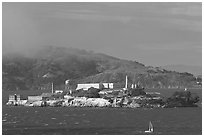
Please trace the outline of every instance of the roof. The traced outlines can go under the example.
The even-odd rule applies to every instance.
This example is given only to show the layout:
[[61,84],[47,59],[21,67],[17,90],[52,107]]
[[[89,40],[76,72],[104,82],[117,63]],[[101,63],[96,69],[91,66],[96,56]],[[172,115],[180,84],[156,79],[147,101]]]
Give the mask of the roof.
[[54,94],[52,93],[42,93],[41,96],[44,97],[50,97]]

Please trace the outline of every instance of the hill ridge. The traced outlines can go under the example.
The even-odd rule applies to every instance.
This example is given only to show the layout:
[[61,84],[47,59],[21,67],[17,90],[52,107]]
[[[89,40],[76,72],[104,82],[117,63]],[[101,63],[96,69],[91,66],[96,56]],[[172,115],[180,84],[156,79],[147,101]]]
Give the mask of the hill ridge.
[[[50,46],[44,47],[32,57],[26,57],[22,55],[15,55],[3,56],[2,66],[3,74],[3,89],[18,89],[43,88],[47,83],[54,82],[57,88],[64,88],[64,80],[70,79],[73,81],[73,85],[77,83],[98,82],[112,82],[120,84],[118,85],[123,85],[125,81],[125,75],[128,75],[129,83],[140,82],[144,87],[151,88],[185,87],[192,87],[195,83],[195,79],[193,75],[189,73],[181,73],[173,71],[169,71],[158,67],[145,66],[144,64],[134,61],[121,59],[108,55],[101,53],[96,53],[89,51],[73,48],[58,47]],[[43,76],[48,73],[52,74],[52,76],[45,78]]]

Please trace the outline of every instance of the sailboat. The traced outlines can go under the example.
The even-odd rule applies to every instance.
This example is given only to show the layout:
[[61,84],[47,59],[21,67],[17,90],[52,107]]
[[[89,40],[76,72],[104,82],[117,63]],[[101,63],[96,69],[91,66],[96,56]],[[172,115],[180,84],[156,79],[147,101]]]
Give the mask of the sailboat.
[[146,133],[153,133],[153,126],[150,120],[149,125],[149,129],[144,132]]

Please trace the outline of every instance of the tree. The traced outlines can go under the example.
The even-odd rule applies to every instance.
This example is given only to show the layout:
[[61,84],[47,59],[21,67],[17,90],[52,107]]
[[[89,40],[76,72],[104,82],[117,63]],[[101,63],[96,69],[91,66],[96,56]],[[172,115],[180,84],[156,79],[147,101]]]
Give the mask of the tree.
[[169,98],[167,98],[166,103],[166,107],[193,107],[198,106],[195,104],[199,101],[199,97],[195,94],[193,97],[192,94],[190,91],[177,91]]
[[90,88],[89,88],[85,95],[85,97],[92,98],[100,98],[99,92],[100,90],[92,87]]
[[134,88],[136,89],[132,89],[128,90],[129,95],[132,96],[146,95],[146,92],[144,92],[144,88]]

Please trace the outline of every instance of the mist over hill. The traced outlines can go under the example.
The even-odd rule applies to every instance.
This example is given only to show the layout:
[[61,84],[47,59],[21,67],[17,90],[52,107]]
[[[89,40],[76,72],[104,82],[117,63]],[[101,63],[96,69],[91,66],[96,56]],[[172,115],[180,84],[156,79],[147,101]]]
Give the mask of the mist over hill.
[[188,73],[182,73],[173,71],[169,71],[158,67],[145,66],[144,64],[134,61],[125,60],[117,58],[107,55],[90,51],[83,50],[74,48],[70,48],[49,46],[45,46],[36,52],[32,53],[32,56],[21,54],[16,54],[12,53],[3,55],[2,67],[3,81],[3,89],[7,90],[30,89],[39,89],[50,87],[49,83],[53,82],[56,88],[63,89],[64,87],[64,81],[68,79],[71,80],[71,84],[76,85],[78,83],[101,82],[112,82],[116,83],[121,87],[123,87],[125,83],[125,75],[128,75],[128,84],[135,83],[140,83],[143,87],[148,88],[161,88],[184,87],[190,87],[194,86],[195,82],[195,78],[192,74]]

